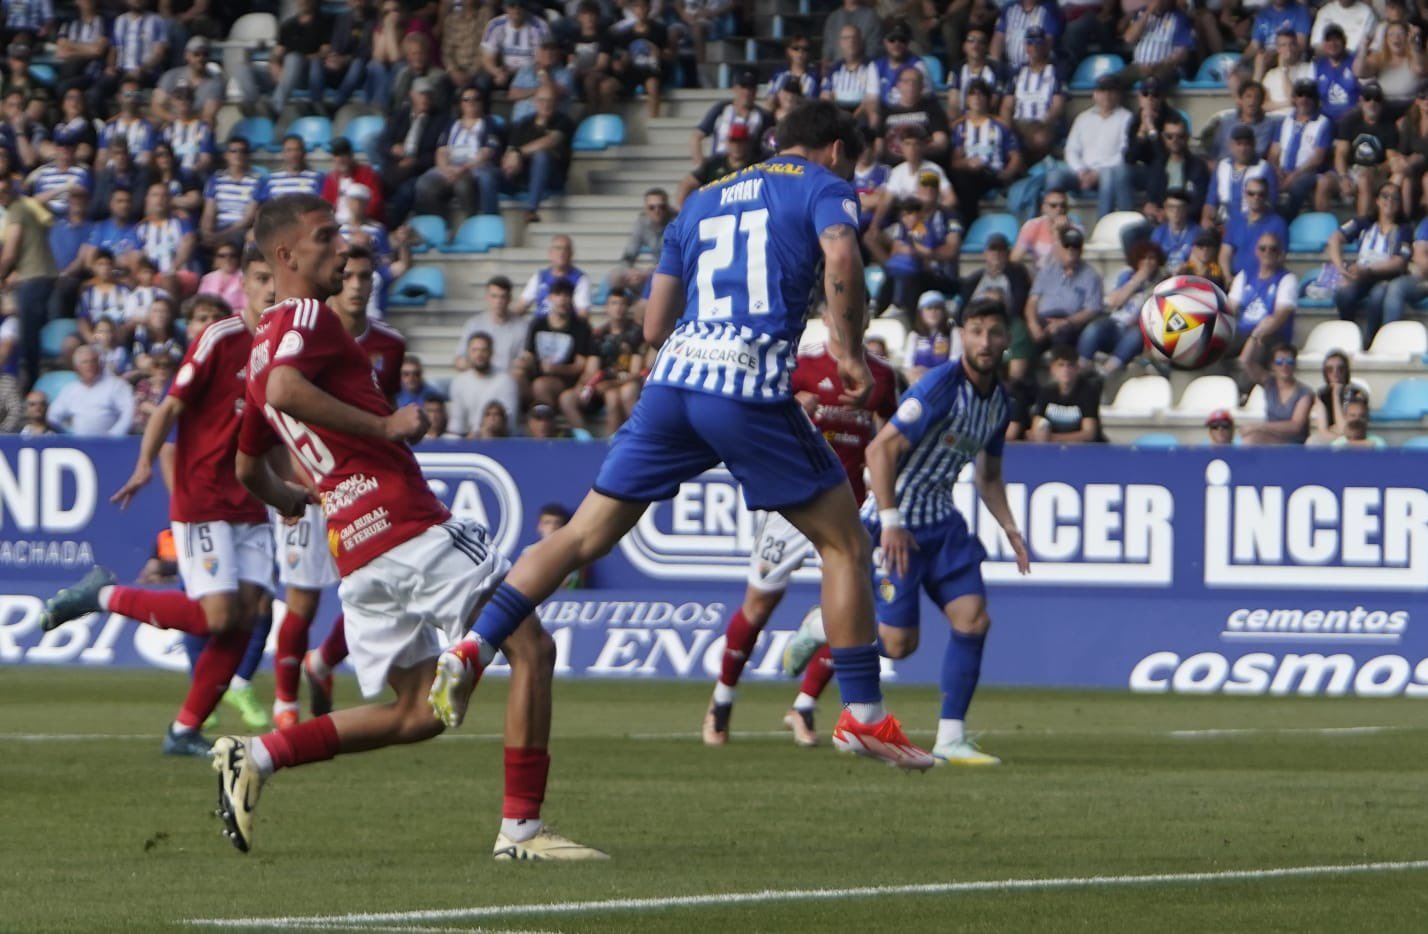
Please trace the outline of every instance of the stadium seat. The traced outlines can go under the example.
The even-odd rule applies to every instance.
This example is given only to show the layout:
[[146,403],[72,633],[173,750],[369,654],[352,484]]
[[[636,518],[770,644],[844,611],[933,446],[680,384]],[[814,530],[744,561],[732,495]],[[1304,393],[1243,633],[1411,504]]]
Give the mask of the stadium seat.
[[274,143],[275,131],[272,120],[266,117],[248,117],[236,122],[227,136],[228,140],[240,137],[247,141],[251,150],[271,149]]
[[1015,217],[1008,213],[984,213],[973,222],[967,232],[962,245],[962,252],[979,253],[984,251],[988,238],[995,233],[1000,233],[1006,237],[1009,243],[1014,242],[1018,231],[1018,226]]
[[431,249],[440,247],[448,243],[448,235],[446,219],[435,215],[416,215],[410,219],[409,224],[421,239],[412,246],[412,253],[424,253]]
[[345,127],[342,134],[352,145],[355,153],[368,153],[370,159],[370,150],[373,142],[381,137],[386,125],[386,118],[378,115],[364,115],[353,118]]
[[77,324],[74,319],[66,318],[60,318],[47,322],[40,331],[40,342],[42,357],[47,358],[55,358],[61,354],[65,339],[77,333]]
[[887,345],[890,357],[896,358],[900,356],[907,339],[907,328],[900,319],[892,317],[873,319],[869,322],[865,337],[877,337],[883,339]]
[[1229,77],[1239,59],[1238,53],[1218,53],[1209,56],[1204,60],[1198,70],[1194,80],[1181,83],[1180,88],[1186,90],[1216,90],[1226,88]]
[[1383,325],[1377,333],[1369,349],[1360,355],[1359,359],[1379,361],[1409,362],[1417,359],[1428,353],[1428,331],[1421,322],[1409,320],[1399,320]]
[[38,391],[44,392],[49,400],[53,401],[58,393],[67,385],[78,380],[78,375],[70,370],[57,370],[42,374],[34,384],[32,388]]
[[[1092,249],[1113,250],[1118,257],[1123,251],[1122,234],[1125,229],[1132,226],[1147,223],[1145,215],[1136,211],[1117,211],[1103,216],[1097,221],[1086,246]],[[1014,236],[1008,239],[1015,240]]]
[[1110,405],[1101,407],[1102,414],[1114,418],[1145,418],[1170,410],[1172,406],[1172,388],[1168,379],[1159,375],[1148,375],[1129,379],[1121,385]]
[[1289,237],[1288,251],[1292,253],[1305,253],[1318,254],[1323,253],[1332,234],[1339,226],[1339,222],[1334,214],[1327,212],[1306,212],[1298,215],[1291,222],[1288,229]]
[[870,264],[865,269],[865,287],[869,298],[876,298],[881,291],[887,279],[886,274],[880,265]]
[[1374,420],[1418,420],[1428,413],[1428,379],[1420,378],[1402,379],[1391,387],[1383,408],[1371,415]]
[[289,124],[284,134],[292,134],[301,137],[308,153],[319,149],[330,150],[333,134],[331,121],[327,117],[314,115],[301,117]]
[[807,321],[799,346],[800,351],[811,346],[824,343],[827,337],[827,327],[821,318],[814,318]]
[[1197,418],[1201,418],[1218,409],[1237,409],[1239,392],[1233,377],[1219,375],[1208,375],[1195,378],[1185,388],[1174,410],[1177,415]]
[[1362,352],[1362,333],[1356,322],[1334,320],[1322,322],[1316,325],[1301,345],[1299,356],[1302,363],[1318,365],[1329,352],[1336,350],[1341,351],[1352,357]]
[[920,58],[926,68],[934,90],[939,94],[946,90],[945,79],[945,68],[943,62],[935,55],[924,55]]
[[1140,436],[1132,442],[1132,448],[1161,449],[1175,448],[1179,446],[1179,441],[1175,435],[1167,433],[1150,433]]
[[1401,446],[1403,449],[1414,450],[1428,450],[1428,435],[1419,435],[1410,438],[1404,441]]
[[450,243],[437,247],[440,253],[484,253],[494,248],[503,248],[506,244],[506,231],[504,219],[500,214],[492,215],[475,215],[467,218],[453,235]]
[[1113,54],[1093,54],[1082,60],[1075,70],[1069,86],[1071,91],[1085,91],[1092,90],[1097,79],[1103,75],[1116,73],[1125,68],[1126,62],[1121,56]]
[[1237,415],[1244,418],[1259,420],[1263,419],[1266,411],[1265,392],[1262,385],[1256,385],[1250,392],[1244,406],[1236,411]]
[[47,87],[53,87],[57,79],[57,72],[53,65],[42,63],[33,63],[28,68],[29,76],[35,81]]
[[400,307],[415,307],[423,305],[430,299],[441,299],[445,297],[445,277],[441,269],[434,266],[415,266],[402,275],[392,286],[389,299],[389,304]]
[[242,15],[234,23],[227,38],[231,42],[255,45],[271,45],[276,43],[278,32],[278,22],[273,14],[260,12]]
[[610,147],[624,144],[626,138],[623,120],[617,114],[596,114],[582,120],[576,131],[572,146],[575,151],[602,151]]

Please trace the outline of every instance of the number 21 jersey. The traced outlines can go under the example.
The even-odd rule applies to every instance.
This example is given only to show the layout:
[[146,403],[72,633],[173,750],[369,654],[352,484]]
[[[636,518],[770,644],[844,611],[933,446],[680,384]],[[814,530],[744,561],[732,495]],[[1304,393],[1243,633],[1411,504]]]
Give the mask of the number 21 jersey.
[[293,298],[269,309],[260,321],[249,362],[248,400],[238,447],[247,455],[258,456],[277,443],[283,443],[316,484],[327,523],[329,544],[341,574],[345,576],[380,555],[450,517],[448,512],[431,492],[408,445],[379,438],[363,437],[305,424],[267,404],[267,382],[276,366],[291,366],[324,392],[354,407],[376,415],[389,415],[393,409],[379,388],[371,359],[346,331],[336,313],[319,301]]
[[795,354],[813,289],[819,282],[822,254],[819,236],[830,227],[847,224],[856,233],[859,217],[858,199],[848,183],[827,170],[800,157],[782,156],[750,166],[701,188],[687,200],[679,216],[667,227],[657,272],[680,278],[686,287],[685,308],[671,337],[662,347],[647,381],[651,384],[704,392],[760,404],[788,400]]

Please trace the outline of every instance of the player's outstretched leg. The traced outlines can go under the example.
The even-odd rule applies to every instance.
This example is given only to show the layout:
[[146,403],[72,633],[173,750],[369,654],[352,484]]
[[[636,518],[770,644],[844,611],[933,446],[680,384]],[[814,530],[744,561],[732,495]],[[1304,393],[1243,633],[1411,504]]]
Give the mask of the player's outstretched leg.
[[951,625],[951,637],[945,651],[940,678],[942,701],[936,742],[932,753],[939,764],[971,766],[1000,765],[1000,759],[982,751],[965,735],[964,720],[979,679],[984,644],[990,625],[984,596],[978,594],[968,594],[959,597],[947,604],[945,610]]
[[821,611],[835,673],[845,706],[833,733],[833,745],[839,750],[877,759],[899,768],[925,770],[933,766],[932,756],[909,741],[897,720],[884,709],[880,685],[880,661],[875,639],[872,589],[870,580],[871,546],[867,533],[859,521],[850,488],[845,484],[829,489],[806,505],[784,511],[784,515],[813,542],[823,562]]
[[333,672],[338,664],[348,656],[345,628],[345,616],[339,613],[326,639],[317,649],[307,652],[303,660],[303,671],[309,691],[310,705],[314,716],[319,716],[332,711],[334,693]]
[[751,585],[746,591],[743,602],[730,619],[725,634],[725,645],[721,661],[721,670],[702,724],[702,739],[707,746],[723,746],[729,740],[729,726],[739,680],[760,635],[772,613],[782,599],[783,590],[761,590]]
[[831,653],[825,644],[816,650],[804,671],[799,693],[790,709],[784,717],[784,725],[793,733],[795,744],[801,747],[815,747],[819,741],[815,725],[815,713],[818,699],[833,676]]

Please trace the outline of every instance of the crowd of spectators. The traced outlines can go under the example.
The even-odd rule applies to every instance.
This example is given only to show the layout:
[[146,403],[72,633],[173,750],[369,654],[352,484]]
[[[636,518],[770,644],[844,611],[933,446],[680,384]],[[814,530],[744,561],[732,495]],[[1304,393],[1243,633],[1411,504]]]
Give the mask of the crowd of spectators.
[[[1340,317],[1359,323],[1366,342],[1428,294],[1428,221],[1422,221],[1428,168],[1428,5],[1416,0],[1227,0],[1211,5],[1172,0],[813,0],[813,28],[784,37],[779,68],[736,67],[729,91],[691,131],[688,175],[647,191],[618,266],[591,274],[576,267],[570,237],[550,237],[550,265],[521,284],[493,277],[451,360],[458,375],[437,393],[414,357],[403,367],[405,396],[430,407],[434,436],[489,437],[612,431],[630,414],[650,352],[639,335],[639,300],[666,226],[692,190],[769,154],[778,118],[807,97],[830,98],[859,118],[868,144],[854,171],[867,258],[885,273],[871,311],[908,324],[907,346],[886,348],[908,380],[957,351],[956,309],[976,296],[1001,295],[1015,316],[1007,373],[1025,412],[1013,432],[1030,440],[1103,440],[1096,409],[1104,386],[1143,360],[1135,313],[1154,284],[1178,271],[1208,276],[1224,286],[1241,325],[1229,368],[1245,392],[1262,385],[1273,418],[1239,438],[1263,442],[1345,437],[1353,400],[1322,392],[1309,401],[1280,371],[1300,294],[1331,297]],[[343,4],[299,0],[268,47],[217,46],[241,14],[278,5],[81,0],[58,15],[50,0],[15,0],[4,7],[0,203],[3,216],[0,430],[30,426],[32,403],[47,403],[54,428],[139,431],[204,303],[242,306],[240,253],[259,203],[284,193],[317,192],[335,205],[346,237],[377,255],[371,315],[381,318],[391,283],[410,267],[414,213],[448,220],[499,212],[501,196],[519,196],[530,225],[569,172],[576,119],[636,96],[657,117],[666,87],[697,84],[707,45],[755,22],[753,5],[721,0],[348,0]],[[357,105],[386,119],[368,153],[336,137],[325,173],[310,166],[302,137],[282,138],[279,166],[263,169],[242,134],[219,138],[216,119],[225,100],[278,120]],[[1194,134],[1172,96],[1208,53],[1235,52],[1225,111]],[[1125,265],[1104,279],[1084,257],[1087,233],[1072,217],[1073,202],[1094,199],[1097,216],[1132,210],[1144,219],[1122,232]],[[1309,208],[1346,216],[1313,274],[1297,276],[1286,267],[1287,221]],[[990,236],[974,267],[960,256],[967,231],[996,198],[1023,221],[1016,237]],[[1072,116],[1070,76],[1096,53],[1120,54],[1127,67],[1095,79],[1089,107]],[[74,369],[71,399],[31,399],[30,386],[46,365]],[[60,318],[77,324],[54,361],[42,360],[40,331]],[[129,415],[104,417],[128,392]],[[598,292],[604,316],[590,320]]]

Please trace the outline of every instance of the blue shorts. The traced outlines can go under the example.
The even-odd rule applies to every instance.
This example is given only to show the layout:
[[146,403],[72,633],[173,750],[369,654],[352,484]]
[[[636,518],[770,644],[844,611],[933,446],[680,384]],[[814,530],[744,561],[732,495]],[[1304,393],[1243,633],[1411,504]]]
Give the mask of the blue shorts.
[[594,491],[616,499],[635,502],[653,502],[673,498],[680,485],[722,462],[742,487],[745,501],[750,510],[775,510],[802,505],[848,479],[839,461],[804,411],[793,399],[775,403],[753,404],[703,392],[657,385],[646,387],[628,421],[618,431],[594,483]]
[[[900,629],[918,627],[920,591],[925,593],[940,609],[959,597],[971,594],[986,596],[980,565],[988,557],[980,541],[972,535],[959,515],[951,523],[933,528],[912,531],[918,548],[910,553],[907,577],[900,578],[875,565],[873,575],[874,605],[878,624]],[[875,522],[869,524],[874,543],[880,539]]]

